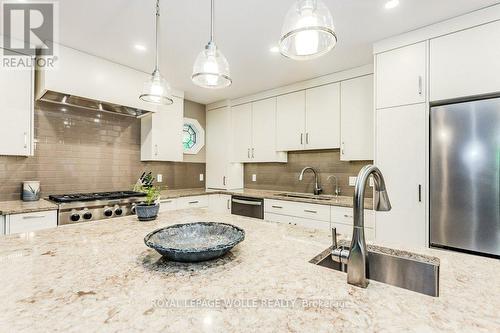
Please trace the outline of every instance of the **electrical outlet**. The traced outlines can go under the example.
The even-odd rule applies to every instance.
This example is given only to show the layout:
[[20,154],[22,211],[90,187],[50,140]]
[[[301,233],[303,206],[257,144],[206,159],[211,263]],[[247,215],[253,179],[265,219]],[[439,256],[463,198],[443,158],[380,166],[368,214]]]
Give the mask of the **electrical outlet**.
[[257,181],[257,177],[256,174],[252,174],[252,182],[256,182]]
[[373,176],[370,176],[369,181],[369,186],[372,187],[374,186],[374,183]]
[[200,182],[204,181],[204,174],[199,174],[199,178]]
[[160,183],[163,181],[162,174],[157,174],[157,182]]
[[356,181],[357,177],[349,177],[349,186],[355,186]]

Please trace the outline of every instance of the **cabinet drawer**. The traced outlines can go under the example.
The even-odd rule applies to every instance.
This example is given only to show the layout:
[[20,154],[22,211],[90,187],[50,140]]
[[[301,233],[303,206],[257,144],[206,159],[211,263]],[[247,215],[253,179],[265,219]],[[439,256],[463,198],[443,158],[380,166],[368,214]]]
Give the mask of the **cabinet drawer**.
[[[344,236],[351,237],[352,237],[353,228],[352,225],[343,224],[337,223],[332,222],[331,225],[332,228],[336,228],[337,235],[338,234],[340,234]],[[371,241],[375,239],[375,233],[374,229],[369,228],[365,227],[364,232],[365,230],[365,239],[369,241]]]
[[37,212],[21,214],[13,214],[7,216],[6,230],[8,234],[22,233],[27,232],[50,228],[57,227],[57,213],[56,209],[51,211]]
[[265,200],[265,210],[266,212],[292,216],[328,222],[330,221],[330,206],[326,205],[312,204],[289,201],[277,200]]
[[[346,207],[341,207],[331,206],[331,219],[332,223],[339,223],[351,226],[353,225],[353,209]],[[374,214],[373,210],[365,209],[364,212],[364,221],[365,227],[370,228],[374,228]]]
[[202,195],[198,196],[182,197],[177,199],[177,209],[195,208],[199,208],[208,207],[208,196],[206,195]]
[[160,206],[159,211],[162,212],[167,211],[171,211],[177,209],[176,199],[174,198],[170,199],[161,199],[160,202]]
[[330,230],[330,221],[321,221],[304,218],[297,217],[271,213],[265,213],[264,219],[269,222],[273,222],[299,226],[307,228],[315,229]]

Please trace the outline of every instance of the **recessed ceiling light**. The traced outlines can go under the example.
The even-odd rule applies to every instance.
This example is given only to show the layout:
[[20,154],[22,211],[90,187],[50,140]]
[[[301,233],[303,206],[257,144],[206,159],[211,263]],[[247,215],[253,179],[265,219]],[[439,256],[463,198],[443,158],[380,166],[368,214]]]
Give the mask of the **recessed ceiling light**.
[[137,50],[142,52],[146,51],[146,47],[144,45],[140,44],[135,44],[134,47]]
[[279,53],[280,51],[279,47],[278,46],[274,46],[270,48],[270,52],[273,53]]
[[399,0],[390,0],[386,2],[385,7],[387,9],[392,9],[398,6],[399,4]]

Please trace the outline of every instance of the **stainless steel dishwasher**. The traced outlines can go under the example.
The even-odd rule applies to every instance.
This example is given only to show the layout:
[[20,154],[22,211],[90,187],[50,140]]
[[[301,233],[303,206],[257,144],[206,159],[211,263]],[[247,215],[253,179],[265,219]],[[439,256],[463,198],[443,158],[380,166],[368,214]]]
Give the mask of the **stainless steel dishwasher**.
[[233,194],[231,202],[231,212],[233,215],[237,215],[255,218],[262,219],[264,218],[264,210],[263,199],[259,198],[246,197],[242,196],[234,196]]

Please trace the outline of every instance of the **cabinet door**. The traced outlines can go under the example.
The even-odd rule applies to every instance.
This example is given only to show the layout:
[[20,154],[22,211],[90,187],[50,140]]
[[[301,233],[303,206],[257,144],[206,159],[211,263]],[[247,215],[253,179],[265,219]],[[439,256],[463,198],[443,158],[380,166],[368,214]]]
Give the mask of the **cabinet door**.
[[306,122],[306,128],[304,140],[306,149],[331,149],[340,147],[340,83],[335,83],[306,90]]
[[376,164],[384,175],[387,191],[393,208],[388,212],[376,212],[376,235],[377,241],[386,243],[397,244],[413,247],[425,247],[425,197],[424,193],[426,162],[425,156],[426,120],[426,108],[425,103],[407,106],[377,110],[376,123]]
[[162,106],[160,111],[153,113],[141,118],[141,161],[183,161],[182,135],[183,129],[183,99],[173,97],[174,103],[168,106]]
[[340,82],[341,83],[341,160],[345,161],[358,160],[373,160],[373,151],[374,147],[373,138],[374,119],[373,92],[373,75],[369,75]]
[[[23,69],[15,70],[1,69],[0,78],[0,112],[1,116],[0,127],[0,155],[10,155],[25,156],[32,155],[32,136],[33,106],[33,89],[34,82],[32,69]],[[23,57],[25,62],[29,63],[30,57]],[[4,52],[1,48],[0,52]]]
[[229,112],[228,108],[224,107],[218,109],[207,111],[206,120],[206,188],[221,189],[226,188],[227,154],[228,152],[227,147],[229,127]]
[[239,105],[231,108],[231,119],[232,127],[231,125],[233,148],[233,156],[234,162],[246,162],[250,161],[252,157],[251,153],[252,145],[252,104],[250,103]]
[[305,113],[305,90],[293,93],[282,95],[277,97],[277,151],[283,151],[300,150],[304,149]]
[[416,44],[385,52],[376,55],[376,101],[377,109],[425,102],[426,62],[426,41]]
[[8,227],[8,234],[22,233],[45,229],[49,228],[53,228],[57,227],[57,210],[48,211],[7,215]]
[[220,194],[212,194],[208,196],[208,200],[209,208],[210,210],[219,213],[226,213],[230,214],[231,212],[231,197],[230,195]]
[[436,101],[483,94],[500,92],[500,20],[488,24],[461,31],[431,40],[430,45],[430,101]]
[[277,152],[276,143],[276,97],[266,99],[252,103],[252,119],[253,123],[252,128],[252,149],[251,154],[253,162],[287,162],[287,154],[283,152]]

